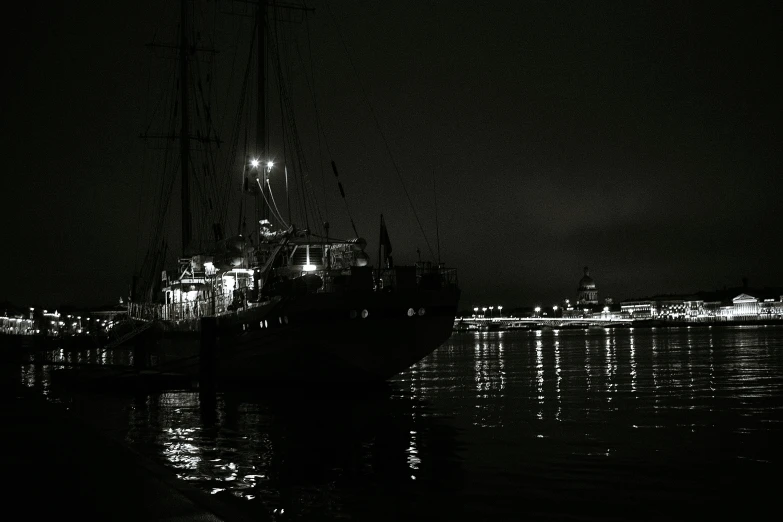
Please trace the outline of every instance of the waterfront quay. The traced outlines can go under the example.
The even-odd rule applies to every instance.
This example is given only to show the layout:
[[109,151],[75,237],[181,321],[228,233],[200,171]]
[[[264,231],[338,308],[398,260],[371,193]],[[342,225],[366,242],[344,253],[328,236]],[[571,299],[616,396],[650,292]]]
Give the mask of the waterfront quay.
[[526,308],[515,308],[503,316],[503,305],[483,306],[473,306],[472,311],[462,312],[456,316],[454,330],[482,330],[550,327],[629,326],[684,326],[726,324],[783,324],[783,288],[751,288],[745,278],[742,286],[715,291],[686,294],[661,294],[650,297],[626,299],[616,304],[611,297],[605,297],[602,304],[599,300],[597,284],[585,266],[583,277],[579,282],[575,299],[563,299],[549,306],[539,304]]
[[50,337],[50,338],[104,336],[115,326],[127,317],[127,307],[122,302],[116,306],[107,306],[89,310],[65,309],[49,309],[38,307],[20,308],[10,303],[0,303],[0,333],[8,335]]
[[726,326],[753,325],[783,325],[783,318],[776,316],[757,316],[737,318],[719,318],[637,319],[609,312],[590,316],[576,317],[537,316],[523,317],[510,316],[506,317],[455,317],[453,331],[475,331],[555,328],[585,328],[598,327],[602,328],[629,327],[649,328],[654,327]]

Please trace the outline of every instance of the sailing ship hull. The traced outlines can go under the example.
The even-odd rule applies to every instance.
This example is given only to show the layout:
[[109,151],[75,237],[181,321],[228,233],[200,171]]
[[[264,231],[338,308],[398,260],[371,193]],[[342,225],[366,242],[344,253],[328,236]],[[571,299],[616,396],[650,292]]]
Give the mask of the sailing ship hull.
[[266,304],[215,318],[214,337],[196,320],[163,323],[161,351],[169,357],[176,353],[178,357],[166,364],[167,369],[213,379],[222,386],[243,385],[261,385],[280,382],[365,382],[386,380],[405,370],[432,352],[450,337],[459,296],[458,288],[448,288],[433,292],[344,294],[316,293],[291,299],[282,298]]

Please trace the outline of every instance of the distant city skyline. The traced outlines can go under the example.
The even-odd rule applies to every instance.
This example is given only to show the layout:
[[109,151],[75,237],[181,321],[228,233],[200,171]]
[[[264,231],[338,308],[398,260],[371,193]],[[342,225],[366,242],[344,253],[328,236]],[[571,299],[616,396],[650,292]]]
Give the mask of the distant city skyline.
[[[615,308],[619,307],[622,302],[636,300],[642,300],[666,297],[680,297],[695,296],[699,294],[726,294],[727,298],[743,292],[766,294],[779,292],[783,295],[783,285],[767,285],[760,287],[751,285],[749,278],[742,278],[739,285],[725,285],[719,288],[699,289],[684,291],[677,291],[659,292],[654,290],[638,295],[629,296],[619,299],[612,296],[604,295],[600,292],[601,286],[596,282],[593,288],[597,294],[597,300],[590,308],[601,308],[607,304]],[[593,272],[588,267],[584,267],[584,274],[576,289],[571,295],[552,300],[542,300],[524,303],[519,301],[504,301],[499,299],[489,300],[484,303],[475,303],[468,306],[459,306],[462,312],[469,311],[475,308],[481,309],[492,306],[496,311],[499,305],[508,312],[515,309],[532,309],[536,307],[546,308],[551,310],[554,305],[561,309],[564,304],[569,304],[576,308],[580,306],[580,296],[585,290],[580,286],[586,277],[592,281],[592,277],[587,275],[588,271]]]

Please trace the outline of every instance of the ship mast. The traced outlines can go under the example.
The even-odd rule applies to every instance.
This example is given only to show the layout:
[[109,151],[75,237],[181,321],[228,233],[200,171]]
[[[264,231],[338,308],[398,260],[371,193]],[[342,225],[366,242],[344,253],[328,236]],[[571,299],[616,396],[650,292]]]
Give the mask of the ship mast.
[[[255,206],[256,218],[256,226],[258,226],[259,218],[258,210],[260,204],[262,208],[262,218],[267,219],[267,212],[263,202],[263,194],[266,184],[266,166],[268,159],[266,156],[266,132],[265,125],[266,121],[265,106],[265,28],[266,0],[259,0],[257,12],[257,48],[258,88],[256,134],[256,150],[257,156],[261,163],[259,170],[261,177],[261,198],[256,195],[256,202]],[[259,243],[261,240],[261,228],[258,227],[258,235]]]
[[180,144],[181,166],[182,246],[182,255],[186,258],[191,240],[191,216],[189,186],[189,150],[188,89],[188,62],[187,58],[188,50],[188,0],[182,0],[181,5],[180,65],[181,107],[181,123]]

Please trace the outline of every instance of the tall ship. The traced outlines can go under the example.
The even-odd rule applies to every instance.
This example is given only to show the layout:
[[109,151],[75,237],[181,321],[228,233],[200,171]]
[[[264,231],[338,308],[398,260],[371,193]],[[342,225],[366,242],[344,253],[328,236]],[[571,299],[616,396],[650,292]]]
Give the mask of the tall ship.
[[[303,21],[313,11],[306,6],[269,2],[225,2],[243,10],[220,15],[243,17],[244,26],[252,26],[252,36],[245,41],[250,48],[243,58],[240,94],[222,101],[236,120],[226,132],[230,138],[226,147],[216,122],[225,120],[212,110],[212,74],[221,70],[210,61],[215,53],[195,23],[202,18],[196,2],[184,0],[179,7],[178,43],[155,42],[151,45],[176,52],[176,68],[172,72],[176,95],[165,99],[175,108],[168,114],[169,128],[164,132],[142,134],[161,153],[166,171],[159,179],[158,203],[150,216],[149,247],[133,281],[128,310],[137,335],[157,345],[156,365],[167,370],[196,374],[208,366],[218,381],[261,383],[279,381],[374,381],[392,378],[432,352],[450,337],[460,294],[456,270],[435,259],[398,267],[393,261],[391,241],[382,214],[375,264],[365,239],[359,236],[350,212],[346,212],[354,237],[335,238],[319,207],[293,109],[284,59],[293,47],[284,40],[285,26]],[[169,247],[166,222],[174,217],[181,240],[176,258]],[[329,166],[343,201],[346,195],[334,159]],[[271,119],[279,122],[280,140],[271,140]],[[272,92],[280,101],[276,109],[271,109]]]

